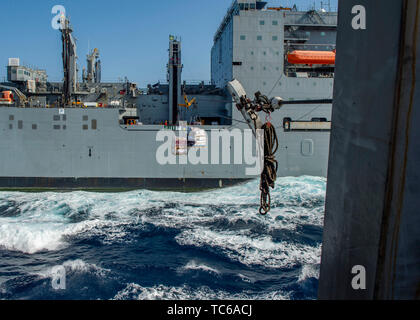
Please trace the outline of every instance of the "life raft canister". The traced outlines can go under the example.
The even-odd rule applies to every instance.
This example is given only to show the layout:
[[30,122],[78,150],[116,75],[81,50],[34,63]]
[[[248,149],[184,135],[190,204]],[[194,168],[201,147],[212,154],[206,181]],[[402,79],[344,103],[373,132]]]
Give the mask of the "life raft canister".
[[12,104],[14,103],[14,99],[12,91],[2,91],[4,92],[0,92],[0,104]]

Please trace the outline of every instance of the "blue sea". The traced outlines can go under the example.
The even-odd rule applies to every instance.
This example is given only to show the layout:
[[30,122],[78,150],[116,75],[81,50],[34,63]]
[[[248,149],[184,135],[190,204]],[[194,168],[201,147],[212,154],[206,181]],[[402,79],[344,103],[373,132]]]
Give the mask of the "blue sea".
[[[194,193],[160,192],[141,190],[122,193],[58,192],[33,193],[11,192],[0,192],[0,299],[266,299],[316,299],[319,273],[326,182],[325,178],[306,176],[279,178],[272,193],[272,211],[265,216],[259,215],[259,180],[230,188]],[[57,266],[65,271],[65,288],[58,289],[53,286]]]

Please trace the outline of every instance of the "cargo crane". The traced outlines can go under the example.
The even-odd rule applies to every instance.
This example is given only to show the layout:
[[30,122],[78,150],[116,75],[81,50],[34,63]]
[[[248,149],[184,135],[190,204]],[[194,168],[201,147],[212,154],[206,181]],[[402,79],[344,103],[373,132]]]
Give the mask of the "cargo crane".
[[196,98],[192,98],[191,100],[188,100],[188,98],[186,94],[183,95],[185,103],[186,104],[177,104],[180,106],[186,107],[188,109],[192,104],[196,103]]
[[169,48],[168,76],[169,90],[169,117],[171,124],[176,125],[178,118],[178,105],[180,101],[181,93],[181,74],[182,70],[181,55],[181,42],[170,34],[169,41],[170,39]]
[[70,105],[71,101],[71,96],[76,92],[77,88],[77,64],[76,43],[74,38],[71,33],[73,31],[71,27],[68,19],[63,14],[60,18],[60,29],[62,36],[62,49],[63,69],[64,75],[62,101],[64,105]]

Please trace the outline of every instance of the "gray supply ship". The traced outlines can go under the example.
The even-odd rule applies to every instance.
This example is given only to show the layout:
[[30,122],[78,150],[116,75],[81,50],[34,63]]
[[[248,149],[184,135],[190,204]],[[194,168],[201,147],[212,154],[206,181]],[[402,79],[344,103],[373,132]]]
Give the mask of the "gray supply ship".
[[[170,35],[167,83],[157,83],[144,89],[129,81],[110,83],[101,82],[101,63],[99,59],[99,50],[95,49],[87,55],[87,68],[82,71],[82,81],[78,81],[76,45],[68,18],[60,17],[64,79],[62,83],[47,82],[47,72],[22,66],[17,58],[9,58],[7,81],[0,84],[0,189],[75,189],[120,190],[143,188],[173,190],[196,190],[229,186],[255,178],[260,175],[247,173],[248,163],[235,159],[234,149],[245,150],[251,141],[232,138],[229,157],[218,149],[225,141],[214,132],[233,132],[233,128],[243,131],[252,127],[252,123],[235,105],[226,87],[231,79],[238,79],[250,97],[258,91],[269,97],[279,96],[287,103],[266,117],[275,127],[280,142],[276,157],[279,164],[277,176],[294,176],[305,175],[326,176],[328,159],[331,111],[331,104],[319,103],[302,103],[294,104],[289,102],[332,98],[337,14],[326,10],[301,12],[293,8],[270,8],[265,2],[237,0],[232,3],[215,35],[211,56],[211,83],[187,83],[182,80],[181,41]],[[177,163],[161,165],[157,158],[158,149],[165,143],[173,145],[170,152],[177,157]],[[204,154],[211,160],[196,164],[181,159],[201,142],[199,155]],[[195,131],[206,132],[204,140],[179,137],[179,133]],[[163,130],[177,132],[175,141],[160,140],[157,134]]]

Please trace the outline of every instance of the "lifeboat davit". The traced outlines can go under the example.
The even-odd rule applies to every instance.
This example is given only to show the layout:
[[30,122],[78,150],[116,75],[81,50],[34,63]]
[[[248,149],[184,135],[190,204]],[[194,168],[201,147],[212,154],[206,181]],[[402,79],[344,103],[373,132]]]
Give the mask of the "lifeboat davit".
[[288,61],[291,64],[320,65],[335,65],[335,58],[336,54],[335,51],[313,51],[295,50],[287,55]]

